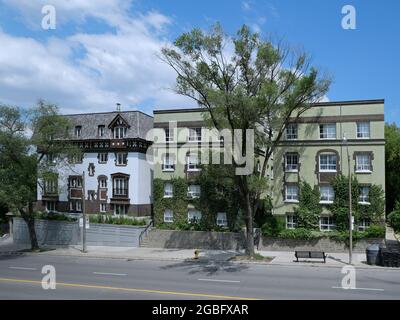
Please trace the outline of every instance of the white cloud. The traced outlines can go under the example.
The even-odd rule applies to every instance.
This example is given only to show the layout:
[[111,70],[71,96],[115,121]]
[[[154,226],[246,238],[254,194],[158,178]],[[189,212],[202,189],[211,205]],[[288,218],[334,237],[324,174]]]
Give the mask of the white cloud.
[[[89,17],[97,18],[114,28],[113,32],[106,32],[99,34],[92,34],[76,31],[65,38],[54,37],[41,41],[31,38],[13,36],[0,31],[0,42],[2,46],[0,53],[0,96],[1,102],[17,104],[25,106],[33,105],[39,97],[59,104],[63,112],[84,112],[113,110],[116,102],[121,102],[123,109],[138,108],[151,113],[152,106],[167,107],[190,107],[194,105],[193,101],[175,94],[166,88],[175,86],[175,74],[169,67],[157,59],[156,55],[168,41],[165,37],[165,32],[171,22],[170,18],[155,11],[133,16],[129,14],[129,2],[117,0],[84,1],[74,0],[67,1],[57,0],[51,2],[57,9],[57,28],[62,28],[62,24],[67,22],[82,23]],[[34,24],[35,18],[40,17],[40,7],[48,1],[39,1],[23,0],[16,2],[9,0],[3,0],[6,4],[19,9],[24,20],[31,28]]]

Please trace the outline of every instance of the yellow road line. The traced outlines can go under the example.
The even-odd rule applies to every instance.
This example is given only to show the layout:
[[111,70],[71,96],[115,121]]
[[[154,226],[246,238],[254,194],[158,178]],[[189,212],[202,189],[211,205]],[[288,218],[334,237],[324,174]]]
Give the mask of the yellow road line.
[[[205,294],[200,293],[182,292],[166,291],[145,289],[127,288],[116,287],[84,284],[66,283],[60,282],[55,283],[57,286],[74,287],[81,288],[102,289],[120,291],[134,292],[151,293],[170,295],[177,295],[197,297],[202,297],[218,299],[224,299],[247,300],[257,300],[259,299],[246,297],[228,296],[223,295]],[[21,283],[42,284],[42,281],[32,280],[17,279],[7,278],[0,278],[0,282],[12,282]]]

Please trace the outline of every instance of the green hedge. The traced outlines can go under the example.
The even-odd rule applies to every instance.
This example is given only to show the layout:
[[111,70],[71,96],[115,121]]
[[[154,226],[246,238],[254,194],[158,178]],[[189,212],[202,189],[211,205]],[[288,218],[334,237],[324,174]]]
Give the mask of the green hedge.
[[64,214],[60,213],[52,212],[36,212],[35,215],[35,219],[51,220],[58,221],[65,221],[72,222],[77,221],[77,218],[68,216]]
[[125,225],[138,226],[142,226],[146,225],[146,220],[142,219],[138,219],[130,217],[122,216],[114,216],[102,214],[91,214],[87,216],[89,217],[89,222],[93,223],[104,224]]

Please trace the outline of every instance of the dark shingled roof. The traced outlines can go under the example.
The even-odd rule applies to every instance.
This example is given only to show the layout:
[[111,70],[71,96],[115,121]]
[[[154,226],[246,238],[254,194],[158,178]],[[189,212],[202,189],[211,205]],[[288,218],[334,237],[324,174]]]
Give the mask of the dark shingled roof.
[[[74,137],[74,132],[75,126],[82,126],[80,139],[112,139],[112,132],[108,128],[109,124],[119,115],[131,126],[127,131],[126,138],[137,138],[146,139],[146,135],[149,130],[153,128],[153,117],[139,111],[116,111],[114,112],[78,114],[64,115],[66,117],[70,119],[72,123],[71,136]],[[98,137],[98,125],[105,125],[104,137]]]

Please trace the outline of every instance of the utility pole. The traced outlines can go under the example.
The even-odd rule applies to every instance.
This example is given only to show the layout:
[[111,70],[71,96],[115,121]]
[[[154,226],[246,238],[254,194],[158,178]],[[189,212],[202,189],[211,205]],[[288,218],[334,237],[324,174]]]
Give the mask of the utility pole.
[[351,266],[352,262],[352,229],[353,225],[352,208],[352,185],[351,168],[351,164],[349,150],[346,137],[344,135],[343,139],[343,143],[346,145],[348,162],[348,177],[349,181],[348,185],[349,189],[349,195],[348,193],[349,199],[349,263]]
[[83,219],[82,238],[82,252],[86,253],[86,223],[85,204],[85,172],[83,172],[82,177],[82,215]]

